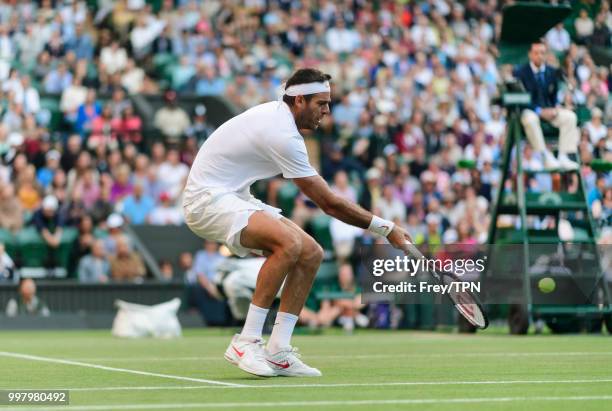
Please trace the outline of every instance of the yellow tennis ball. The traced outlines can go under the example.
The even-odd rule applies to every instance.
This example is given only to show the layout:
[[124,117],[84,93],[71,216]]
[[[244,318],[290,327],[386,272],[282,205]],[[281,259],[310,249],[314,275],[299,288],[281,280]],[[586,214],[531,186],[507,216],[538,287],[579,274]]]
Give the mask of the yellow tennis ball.
[[549,277],[545,277],[541,279],[540,279],[538,283],[539,290],[543,293],[547,294],[552,292],[555,290],[556,286],[555,280]]

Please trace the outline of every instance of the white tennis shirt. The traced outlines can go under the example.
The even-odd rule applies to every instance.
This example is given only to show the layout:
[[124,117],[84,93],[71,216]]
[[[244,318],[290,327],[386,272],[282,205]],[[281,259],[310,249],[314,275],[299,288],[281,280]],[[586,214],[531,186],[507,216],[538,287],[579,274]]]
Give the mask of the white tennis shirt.
[[310,165],[304,140],[299,132],[292,114],[287,104],[283,102],[273,101],[256,106],[227,121],[214,131],[201,147],[191,168],[185,189],[185,197],[188,203],[204,190],[211,189],[238,192],[245,192],[256,181],[281,174],[286,178],[297,178],[317,175],[317,171]]

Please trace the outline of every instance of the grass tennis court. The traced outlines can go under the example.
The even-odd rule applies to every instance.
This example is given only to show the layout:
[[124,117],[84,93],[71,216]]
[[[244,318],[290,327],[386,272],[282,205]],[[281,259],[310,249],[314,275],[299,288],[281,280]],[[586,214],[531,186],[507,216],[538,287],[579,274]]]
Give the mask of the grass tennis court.
[[[0,389],[70,389],[70,409],[84,410],[191,409],[269,409],[314,408],[318,409],[519,410],[608,410],[612,402],[612,347],[610,336],[589,336],[585,335],[513,337],[494,329],[477,335],[462,335],[446,333],[364,331],[348,336],[335,332],[315,336],[297,335],[292,342],[302,350],[306,360],[325,374],[322,378],[306,379],[273,378],[267,379],[252,377],[225,362],[222,356],[231,335],[229,330],[187,330],[183,338],[176,340],[118,340],[105,331],[21,332],[3,332],[0,352]],[[5,408],[18,410],[39,409],[60,409],[65,407],[21,405]]]

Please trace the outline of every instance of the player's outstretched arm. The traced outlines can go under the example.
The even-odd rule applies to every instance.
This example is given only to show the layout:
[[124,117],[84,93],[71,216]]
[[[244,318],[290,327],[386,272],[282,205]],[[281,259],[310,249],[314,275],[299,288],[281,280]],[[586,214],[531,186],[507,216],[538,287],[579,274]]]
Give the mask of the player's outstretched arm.
[[372,214],[358,205],[335,194],[330,188],[324,179],[318,175],[308,177],[298,178],[293,180],[303,193],[306,195],[327,214],[345,223],[369,230],[377,234],[387,237],[388,241],[396,248],[401,248],[406,241],[412,242],[412,240],[406,231],[392,222],[383,219]]

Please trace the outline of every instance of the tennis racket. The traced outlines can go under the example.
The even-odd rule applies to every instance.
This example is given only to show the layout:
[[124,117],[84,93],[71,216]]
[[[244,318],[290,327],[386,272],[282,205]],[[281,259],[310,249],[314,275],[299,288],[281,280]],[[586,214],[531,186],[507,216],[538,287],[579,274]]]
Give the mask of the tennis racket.
[[[480,329],[486,329],[489,323],[488,319],[478,298],[470,291],[461,287],[454,287],[450,286],[450,291],[446,294],[450,299],[460,314],[472,325]],[[445,272],[438,272],[434,270],[428,272],[440,285],[448,285],[454,283],[464,283],[456,274]],[[424,258],[423,254],[419,251],[417,247],[410,243],[405,243],[402,251],[414,258],[419,259]]]

